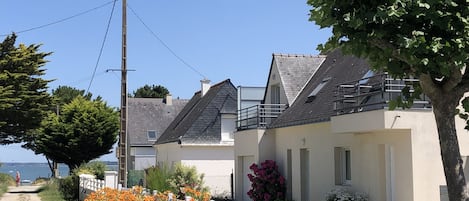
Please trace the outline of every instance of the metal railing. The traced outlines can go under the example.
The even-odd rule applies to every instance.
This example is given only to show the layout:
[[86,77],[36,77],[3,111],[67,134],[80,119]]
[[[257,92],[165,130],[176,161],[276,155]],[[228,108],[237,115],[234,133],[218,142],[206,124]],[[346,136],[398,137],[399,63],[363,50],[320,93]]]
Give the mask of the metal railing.
[[237,129],[242,130],[258,128],[265,128],[269,124],[276,118],[287,108],[287,104],[261,104],[249,107],[239,110],[238,111]]
[[[407,86],[409,87],[409,94],[414,92],[412,85],[420,80],[413,78],[395,79],[384,73],[344,83],[338,85],[335,92],[334,109],[336,115],[346,114],[366,111],[383,109],[388,107],[389,101],[394,100],[399,97],[404,98],[402,90]],[[418,108],[422,109],[431,108],[431,103],[429,98],[423,95],[422,94],[419,98],[414,100],[411,108]]]

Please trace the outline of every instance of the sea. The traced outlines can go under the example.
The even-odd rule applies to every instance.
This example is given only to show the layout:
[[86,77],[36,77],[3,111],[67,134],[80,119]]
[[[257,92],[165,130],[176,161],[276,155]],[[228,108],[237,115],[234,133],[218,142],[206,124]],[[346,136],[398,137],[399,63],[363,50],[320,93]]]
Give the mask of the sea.
[[[39,178],[51,178],[51,171],[47,163],[2,163],[0,167],[0,173],[5,173],[15,177],[17,171],[19,171],[21,176],[21,180],[28,180],[33,181]],[[60,176],[64,177],[69,175],[69,167],[64,164],[59,164],[58,168]],[[108,170],[117,170],[117,162],[105,162]]]

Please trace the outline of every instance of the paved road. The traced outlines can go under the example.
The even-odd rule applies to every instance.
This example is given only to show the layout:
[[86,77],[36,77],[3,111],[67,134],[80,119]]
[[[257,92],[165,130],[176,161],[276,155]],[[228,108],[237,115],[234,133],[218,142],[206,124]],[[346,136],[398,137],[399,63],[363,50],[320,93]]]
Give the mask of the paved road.
[[0,201],[41,201],[37,194],[40,187],[41,186],[22,186],[18,187],[14,186],[10,186],[12,187],[9,187],[8,192],[3,195],[0,199]]

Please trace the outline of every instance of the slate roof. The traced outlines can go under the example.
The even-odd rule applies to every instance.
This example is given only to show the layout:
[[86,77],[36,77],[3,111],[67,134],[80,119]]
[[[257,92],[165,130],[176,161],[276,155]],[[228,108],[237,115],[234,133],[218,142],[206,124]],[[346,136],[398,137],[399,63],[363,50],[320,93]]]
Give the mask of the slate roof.
[[174,142],[178,142],[182,144],[219,144],[221,140],[221,113],[225,113],[236,114],[237,108],[237,92],[235,87],[229,79],[226,80],[212,86],[204,96],[202,96],[200,91],[196,92],[191,99],[175,119],[168,127],[157,141],[156,144],[162,144]]
[[128,138],[130,146],[151,146],[156,141],[149,141],[147,135],[147,130],[155,130],[159,137],[167,127],[175,118],[180,111],[181,111],[188,101],[184,99],[172,99],[172,105],[166,105],[164,98],[128,98]]
[[[270,80],[270,73],[272,72],[272,68],[276,65],[278,69],[280,78],[288,100],[289,104],[293,103],[295,99],[299,93],[303,88],[317,69],[323,62],[325,60],[325,56],[321,55],[312,55],[290,54],[273,54],[272,62],[268,80]],[[270,86],[268,82],[266,86]]]
[[[350,81],[361,79],[363,76],[369,69],[369,64],[363,59],[352,56],[345,56],[339,50],[335,50],[327,55],[326,59],[322,64],[317,71],[306,85],[303,91],[299,95],[295,102],[276,119],[268,128],[275,128],[291,126],[318,122],[329,121],[334,114],[333,108],[333,104],[336,87],[338,85]],[[323,87],[312,101],[308,101],[308,97],[311,93],[323,80],[329,78],[330,78],[327,84]]]

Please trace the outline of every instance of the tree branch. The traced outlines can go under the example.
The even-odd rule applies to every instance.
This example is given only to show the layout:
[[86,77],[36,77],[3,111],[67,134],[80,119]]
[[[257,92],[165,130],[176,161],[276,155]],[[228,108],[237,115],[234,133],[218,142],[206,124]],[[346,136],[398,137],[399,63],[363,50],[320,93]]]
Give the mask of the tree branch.
[[421,74],[419,78],[420,82],[420,84],[424,93],[425,94],[431,99],[433,99],[441,94],[440,91],[440,86],[436,85],[433,81],[433,78],[428,74]]
[[459,94],[463,94],[469,91],[469,68],[466,67],[464,71],[464,73],[461,77],[461,81],[459,83],[454,89],[455,93]]
[[447,92],[449,92],[455,89],[456,85],[457,86],[460,82],[461,84],[462,78],[463,77],[460,69],[454,68],[454,69],[451,73],[450,77],[446,78],[446,83],[442,86],[444,91]]
[[387,50],[391,49],[392,51],[391,56],[399,60],[404,62],[410,66],[412,66],[411,62],[405,57],[401,54],[400,53],[399,49],[395,47],[391,44],[386,41],[378,39],[370,39],[368,43],[372,46],[374,46],[382,50]]

